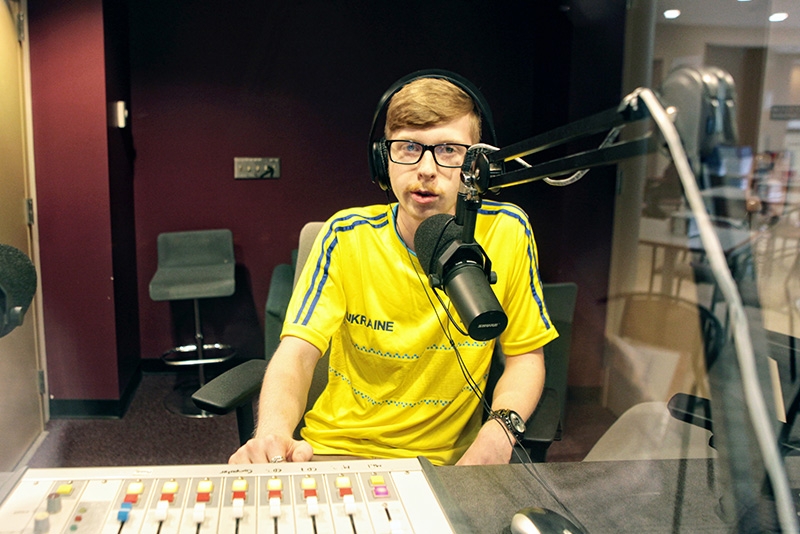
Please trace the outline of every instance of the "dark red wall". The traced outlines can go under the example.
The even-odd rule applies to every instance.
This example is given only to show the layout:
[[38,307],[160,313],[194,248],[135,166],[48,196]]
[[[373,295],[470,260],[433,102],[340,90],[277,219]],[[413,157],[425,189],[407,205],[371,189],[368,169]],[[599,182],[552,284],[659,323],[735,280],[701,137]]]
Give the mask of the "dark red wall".
[[120,397],[115,324],[107,132],[106,123],[106,91],[103,11],[99,0],[48,2],[46,8],[35,2],[29,6],[33,121],[37,201],[47,364],[50,392],[53,398],[116,399]]

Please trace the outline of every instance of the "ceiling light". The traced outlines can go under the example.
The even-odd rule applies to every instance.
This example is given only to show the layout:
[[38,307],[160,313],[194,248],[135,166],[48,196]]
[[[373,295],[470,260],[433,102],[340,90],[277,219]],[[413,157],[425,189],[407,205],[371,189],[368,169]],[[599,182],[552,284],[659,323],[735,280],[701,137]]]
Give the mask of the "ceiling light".
[[671,9],[670,10],[666,10],[663,14],[666,19],[671,19],[669,20],[675,19],[679,17],[681,13],[680,10],[676,9]]
[[788,17],[788,13],[782,12],[777,12],[770,15],[769,20],[771,22],[780,22],[785,21]]

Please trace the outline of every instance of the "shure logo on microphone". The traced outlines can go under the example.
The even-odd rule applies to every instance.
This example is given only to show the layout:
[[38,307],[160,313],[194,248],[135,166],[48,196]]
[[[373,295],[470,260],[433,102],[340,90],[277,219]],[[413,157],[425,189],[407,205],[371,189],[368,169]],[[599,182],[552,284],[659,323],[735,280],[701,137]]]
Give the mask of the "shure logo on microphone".
[[499,326],[501,324],[499,323],[494,323],[490,324],[478,324],[477,327],[480,328],[494,328]]

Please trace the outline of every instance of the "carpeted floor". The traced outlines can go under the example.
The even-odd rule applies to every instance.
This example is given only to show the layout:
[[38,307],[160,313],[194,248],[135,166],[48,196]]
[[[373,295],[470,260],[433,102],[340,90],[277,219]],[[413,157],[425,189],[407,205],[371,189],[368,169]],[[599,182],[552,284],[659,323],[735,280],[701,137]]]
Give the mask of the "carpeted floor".
[[[47,435],[29,462],[29,467],[70,467],[136,465],[172,465],[225,463],[238,446],[235,414],[201,419],[183,417],[172,413],[164,407],[163,400],[173,389],[177,379],[171,374],[145,374],[127,413],[120,419],[52,419],[46,426]],[[586,400],[570,400],[568,404],[563,439],[552,444],[548,453],[548,461],[580,461],[615,418],[595,402]]]
[[134,465],[167,465],[225,463],[238,446],[235,414],[199,419],[173,414],[164,407],[163,400],[173,389],[177,378],[171,374],[145,374],[125,416],[120,419],[58,419],[49,421],[46,427],[47,435],[29,462],[29,467],[68,467]]

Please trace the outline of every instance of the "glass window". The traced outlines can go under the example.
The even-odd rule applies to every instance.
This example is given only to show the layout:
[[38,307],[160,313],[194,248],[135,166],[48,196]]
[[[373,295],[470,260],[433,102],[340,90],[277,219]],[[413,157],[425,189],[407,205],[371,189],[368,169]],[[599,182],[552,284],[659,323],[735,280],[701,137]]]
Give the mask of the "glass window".
[[[776,466],[784,474],[784,461],[796,451],[795,406],[800,390],[797,367],[800,325],[800,20],[798,2],[717,0],[709,1],[659,0],[657,6],[649,76],[665,107],[675,106],[675,121],[694,174],[691,188],[696,188],[721,251],[722,264],[715,262],[713,247],[700,231],[699,216],[670,154],[665,151],[620,166],[622,176],[608,307],[603,400],[617,420],[589,453],[586,460],[661,458],[718,459],[708,465],[714,492],[722,497],[722,515],[735,511],[763,527],[761,512],[743,509],[744,498],[768,503],[773,514],[775,499],[763,487]],[[780,464],[773,464],[758,439],[767,432]],[[753,383],[765,405],[765,418],[752,411]],[[752,369],[741,357],[752,348]]]

